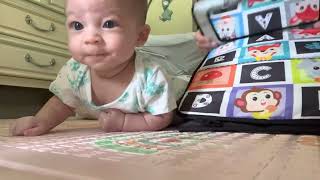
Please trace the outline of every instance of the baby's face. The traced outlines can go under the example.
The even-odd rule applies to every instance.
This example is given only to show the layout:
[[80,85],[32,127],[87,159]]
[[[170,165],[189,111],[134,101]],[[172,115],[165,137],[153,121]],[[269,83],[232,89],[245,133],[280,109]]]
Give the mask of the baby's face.
[[134,48],[137,46],[143,45],[144,41],[142,36],[144,31],[149,28],[141,23],[137,23],[137,18],[131,9],[134,4],[132,0],[68,0],[66,3],[66,13],[67,19],[66,24],[69,37],[69,49],[74,59],[89,66],[90,68],[102,71],[110,69],[116,68],[132,58],[134,53]]

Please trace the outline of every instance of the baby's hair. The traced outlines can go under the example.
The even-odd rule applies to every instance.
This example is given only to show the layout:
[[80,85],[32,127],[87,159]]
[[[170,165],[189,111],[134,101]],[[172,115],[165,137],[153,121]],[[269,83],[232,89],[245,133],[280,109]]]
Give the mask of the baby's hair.
[[143,24],[145,24],[148,10],[148,0],[131,0],[134,1],[138,4],[135,5],[137,5],[137,9],[136,9],[138,14],[137,14],[141,19]]

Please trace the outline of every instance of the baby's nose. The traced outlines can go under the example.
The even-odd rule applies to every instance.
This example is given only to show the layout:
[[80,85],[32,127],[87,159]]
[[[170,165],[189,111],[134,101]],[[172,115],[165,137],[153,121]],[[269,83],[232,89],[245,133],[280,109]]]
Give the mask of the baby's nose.
[[101,36],[97,34],[93,34],[95,35],[88,35],[85,39],[85,44],[99,44],[102,40]]

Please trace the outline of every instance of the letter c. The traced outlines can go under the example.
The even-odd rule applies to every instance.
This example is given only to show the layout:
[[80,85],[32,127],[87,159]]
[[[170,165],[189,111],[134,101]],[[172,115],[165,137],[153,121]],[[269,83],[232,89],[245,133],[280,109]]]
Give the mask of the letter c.
[[255,68],[251,71],[250,76],[253,80],[257,80],[257,81],[261,80],[265,80],[271,77],[271,74],[260,75],[259,73],[262,71],[268,71],[272,70],[272,67],[268,66],[260,66]]

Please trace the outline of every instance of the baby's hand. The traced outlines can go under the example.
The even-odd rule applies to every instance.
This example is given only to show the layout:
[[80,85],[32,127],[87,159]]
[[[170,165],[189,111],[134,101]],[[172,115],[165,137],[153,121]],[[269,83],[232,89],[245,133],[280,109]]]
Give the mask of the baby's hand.
[[208,51],[212,49],[213,48],[218,46],[218,43],[213,41],[210,39],[201,34],[200,30],[199,32],[198,30],[195,34],[195,40],[198,47],[203,51]]
[[105,112],[101,112],[98,119],[100,126],[105,132],[118,132],[122,131],[125,119],[125,112],[124,114],[121,110],[115,109],[109,109],[109,110]]
[[44,124],[43,123],[39,123],[34,116],[26,116],[28,117],[23,117],[15,120],[10,126],[10,134],[13,136],[36,136],[41,135],[47,132],[48,130]]
[[314,23],[313,27],[316,28],[320,28],[320,21],[319,21],[315,23]]

